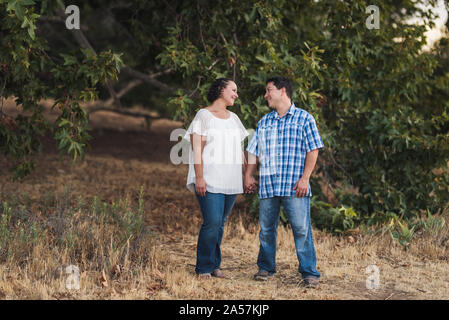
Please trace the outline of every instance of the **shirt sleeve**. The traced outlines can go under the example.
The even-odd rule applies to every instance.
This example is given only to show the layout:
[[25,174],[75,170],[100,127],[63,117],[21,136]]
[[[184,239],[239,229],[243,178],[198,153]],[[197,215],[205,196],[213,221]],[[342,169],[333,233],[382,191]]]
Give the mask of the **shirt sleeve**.
[[241,141],[243,141],[249,134],[244,126],[241,121],[239,117],[235,114],[234,113],[235,119],[236,121],[239,129]]
[[201,111],[203,110],[199,110],[188,128],[186,133],[184,137],[186,140],[190,141],[190,135],[195,133],[196,134],[203,136],[207,136],[207,132],[206,121],[204,114],[205,113]]
[[310,115],[309,119],[305,125],[304,131],[305,141],[306,152],[309,152],[313,150],[323,148],[324,144],[319,133],[314,117]]
[[256,155],[258,158],[259,156],[258,139],[257,140],[258,130],[259,126],[257,126],[255,131],[249,143],[246,150],[250,153]]

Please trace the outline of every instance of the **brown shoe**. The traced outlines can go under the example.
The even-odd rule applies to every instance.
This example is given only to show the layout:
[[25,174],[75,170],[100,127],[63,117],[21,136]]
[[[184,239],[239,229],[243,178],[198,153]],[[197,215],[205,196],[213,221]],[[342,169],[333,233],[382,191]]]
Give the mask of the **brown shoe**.
[[319,284],[319,279],[317,277],[313,277],[311,276],[303,279],[304,285],[309,288],[317,288]]
[[274,276],[274,273],[271,273],[267,271],[263,270],[259,270],[254,276],[254,280],[259,281],[266,281]]
[[214,277],[225,279],[229,279],[229,276],[228,276],[219,269],[214,269],[211,275]]

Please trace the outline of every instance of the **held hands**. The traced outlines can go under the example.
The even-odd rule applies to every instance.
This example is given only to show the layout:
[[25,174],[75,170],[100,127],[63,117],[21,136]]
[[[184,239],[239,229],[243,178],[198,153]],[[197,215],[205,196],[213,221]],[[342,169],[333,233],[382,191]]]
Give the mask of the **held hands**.
[[253,176],[245,176],[244,179],[244,189],[245,193],[251,194],[252,193],[256,190],[256,181]]
[[297,191],[296,192],[295,197],[303,197],[307,195],[309,181],[310,180],[302,177],[295,185],[293,189]]
[[196,178],[195,189],[196,193],[201,196],[205,196],[206,192],[206,183],[204,179],[205,178]]
[[[297,191],[296,192],[295,196],[298,197],[302,197],[306,196],[308,191],[309,179],[305,178],[301,178],[295,185],[293,189]],[[251,194],[252,193],[256,190],[256,181],[253,176],[245,176],[244,179],[244,189],[245,193]]]

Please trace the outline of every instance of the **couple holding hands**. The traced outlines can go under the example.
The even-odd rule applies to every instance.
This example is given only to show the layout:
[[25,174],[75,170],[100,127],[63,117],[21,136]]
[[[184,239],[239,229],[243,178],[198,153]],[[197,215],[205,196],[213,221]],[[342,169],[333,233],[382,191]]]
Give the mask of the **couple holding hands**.
[[227,109],[238,98],[237,86],[232,80],[220,78],[211,85],[207,98],[211,104],[207,107],[200,109],[187,130],[186,137],[191,143],[187,187],[195,193],[200,206],[203,220],[197,243],[197,258],[195,272],[202,278],[218,277],[227,278],[220,268],[221,262],[221,253],[220,248],[226,219],[234,204],[237,194],[255,192],[257,182],[253,176],[258,161],[260,165],[258,191],[260,202],[259,220],[260,228],[259,238],[260,244],[257,265],[259,270],[254,276],[254,280],[265,281],[276,273],[276,252],[277,230],[282,204],[292,229],[299,266],[299,272],[307,287],[317,287],[320,274],[316,268],[316,258],[310,218],[310,204],[311,192],[309,180],[318,156],[318,150],[324,146],[312,115],[295,105],[292,101],[293,86],[290,80],[284,77],[275,77],[267,80],[265,98],[273,111],[261,118],[247,148],[248,154],[248,162],[242,149],[242,142],[249,135],[237,115]]

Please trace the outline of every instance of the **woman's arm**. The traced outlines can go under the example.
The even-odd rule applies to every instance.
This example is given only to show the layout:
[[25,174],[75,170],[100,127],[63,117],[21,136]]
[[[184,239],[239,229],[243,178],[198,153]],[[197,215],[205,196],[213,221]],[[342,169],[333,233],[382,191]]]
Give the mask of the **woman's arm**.
[[255,171],[257,164],[257,159],[256,155],[255,155],[250,152],[248,152],[248,162],[246,170],[244,177],[244,188],[246,193],[253,193],[256,187],[256,181],[253,176],[253,172]]
[[204,179],[203,172],[203,166],[202,155],[206,141],[205,137],[194,133],[190,135],[190,140],[192,144],[193,154],[194,152],[194,167],[196,180],[195,187],[196,193],[201,196],[205,196],[206,190],[206,183]]
[[247,162],[247,161],[244,150],[243,145],[242,148],[242,175],[244,176],[246,172],[248,163]]

